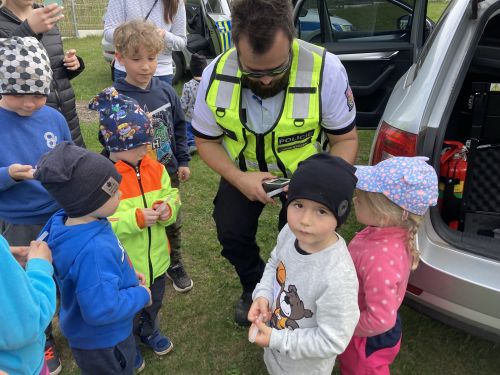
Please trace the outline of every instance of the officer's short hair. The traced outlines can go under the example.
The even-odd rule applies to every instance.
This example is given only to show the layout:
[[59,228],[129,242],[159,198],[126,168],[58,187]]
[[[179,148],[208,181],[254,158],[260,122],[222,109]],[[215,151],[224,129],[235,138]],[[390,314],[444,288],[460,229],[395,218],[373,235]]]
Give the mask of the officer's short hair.
[[232,30],[232,37],[236,46],[242,37],[247,37],[250,45],[253,51],[258,54],[263,54],[269,51],[274,42],[277,31],[283,31],[291,43],[295,36],[295,29],[293,19],[292,0],[233,0],[231,4]]

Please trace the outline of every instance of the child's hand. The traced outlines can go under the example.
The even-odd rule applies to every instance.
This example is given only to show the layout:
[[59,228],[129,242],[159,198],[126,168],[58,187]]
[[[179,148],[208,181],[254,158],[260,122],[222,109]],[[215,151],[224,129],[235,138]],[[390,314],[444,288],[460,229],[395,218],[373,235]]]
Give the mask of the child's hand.
[[31,241],[27,258],[28,261],[35,258],[44,259],[51,263],[52,263],[52,254],[46,242],[42,241]]
[[269,302],[266,298],[262,297],[257,297],[253,302],[249,310],[247,318],[251,322],[255,323],[260,317],[263,322],[267,322],[270,319]]
[[80,68],[80,63],[76,55],[76,51],[75,49],[71,49],[67,51],[66,50],[63,61],[65,67],[69,70],[74,71]]
[[249,333],[250,332],[255,329],[258,329],[258,331],[256,335],[255,334],[254,342],[258,345],[262,347],[268,347],[269,345],[272,332],[272,328],[267,326],[264,322],[259,319],[258,319],[251,325]]
[[151,208],[143,208],[142,211],[144,219],[144,223],[146,227],[150,227],[154,225],[158,220],[160,218],[160,214],[155,210]]
[[170,218],[172,213],[170,207],[165,201],[158,204],[154,205],[153,206],[155,211],[160,215],[159,218],[161,221],[165,221],[169,219]]
[[31,165],[13,164],[8,167],[8,172],[10,177],[15,180],[19,181],[24,180],[33,179],[34,170],[32,166]]
[[143,287],[148,292],[149,296],[149,300],[148,303],[143,307],[148,307],[152,305],[152,298],[150,289],[146,286],[144,285],[140,285],[140,287]]
[[24,268],[26,264],[28,253],[29,255],[29,247],[27,246],[10,246],[10,250],[12,254],[20,265]]
[[190,177],[191,173],[189,167],[185,166],[181,166],[183,167],[179,167],[178,172],[178,176],[180,181],[183,182],[187,181]]
[[146,285],[146,279],[145,275],[136,271],[136,276],[139,282],[139,285]]

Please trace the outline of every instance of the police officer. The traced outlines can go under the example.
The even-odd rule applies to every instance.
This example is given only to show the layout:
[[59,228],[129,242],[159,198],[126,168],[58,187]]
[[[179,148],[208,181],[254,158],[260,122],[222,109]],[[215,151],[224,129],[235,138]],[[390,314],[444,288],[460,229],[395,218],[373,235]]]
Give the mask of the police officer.
[[[256,236],[259,217],[265,205],[273,203],[262,188],[262,181],[278,176],[291,177],[299,162],[320,151],[321,136],[325,133],[330,145],[330,153],[353,163],[357,154],[358,142],[355,124],[355,105],[345,69],[337,57],[320,47],[295,39],[291,0],[233,0],[232,5],[232,36],[235,47],[222,54],[205,69],[199,89],[193,119],[193,125],[199,154],[206,164],[221,176],[213,214],[216,223],[218,238],[222,246],[222,254],[235,268],[244,290],[235,308],[235,321],[240,325],[249,325],[247,314],[252,301],[251,294],[262,275],[265,264],[259,254]],[[282,208],[279,219],[280,229],[286,222],[286,210]]]

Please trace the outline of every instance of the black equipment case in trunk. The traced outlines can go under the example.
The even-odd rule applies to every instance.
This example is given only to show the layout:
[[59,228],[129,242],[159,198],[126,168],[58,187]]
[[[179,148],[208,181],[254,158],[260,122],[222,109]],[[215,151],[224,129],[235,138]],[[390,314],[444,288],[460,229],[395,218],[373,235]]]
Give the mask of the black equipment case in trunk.
[[460,211],[460,220],[459,229],[470,235],[484,235],[492,237],[500,236],[500,83],[473,82],[472,87],[472,93],[469,104],[472,110],[472,125],[471,129],[467,171],[464,187],[462,203]]

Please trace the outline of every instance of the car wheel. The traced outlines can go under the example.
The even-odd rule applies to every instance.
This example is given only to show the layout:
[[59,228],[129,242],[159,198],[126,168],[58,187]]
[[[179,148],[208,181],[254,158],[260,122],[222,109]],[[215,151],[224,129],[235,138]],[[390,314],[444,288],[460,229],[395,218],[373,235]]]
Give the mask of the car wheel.
[[184,58],[181,52],[176,51],[172,53],[173,63],[173,67],[174,71],[173,76],[173,84],[177,84],[184,76],[185,68]]

